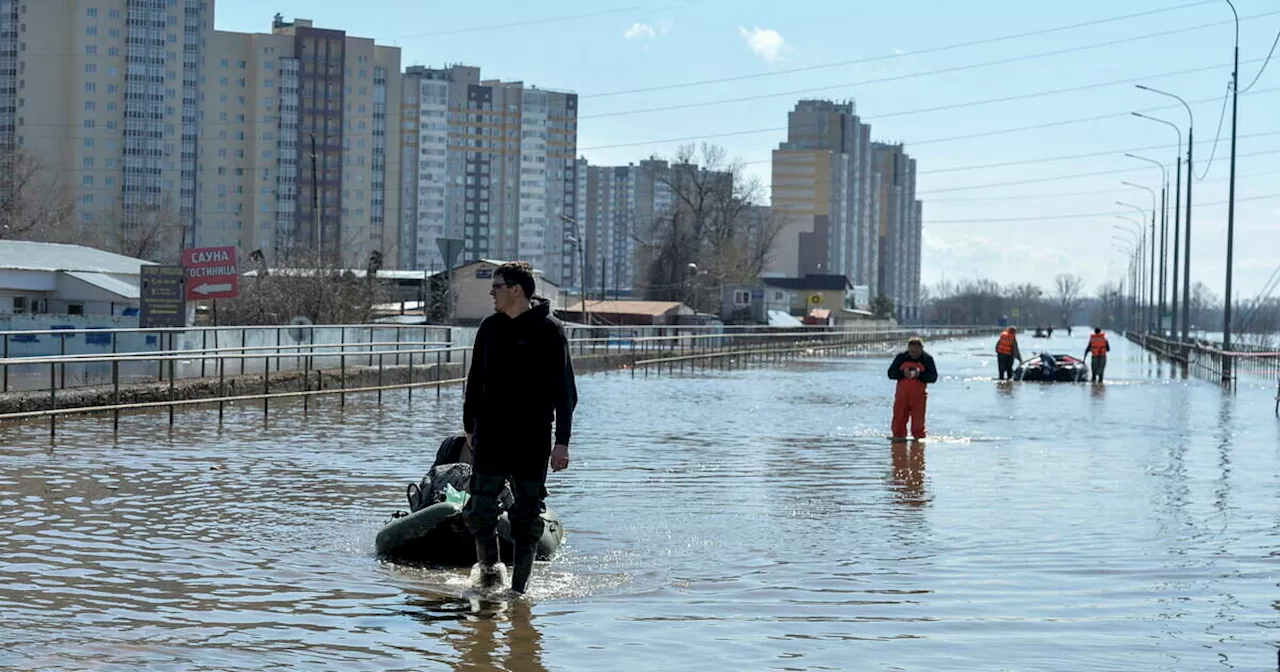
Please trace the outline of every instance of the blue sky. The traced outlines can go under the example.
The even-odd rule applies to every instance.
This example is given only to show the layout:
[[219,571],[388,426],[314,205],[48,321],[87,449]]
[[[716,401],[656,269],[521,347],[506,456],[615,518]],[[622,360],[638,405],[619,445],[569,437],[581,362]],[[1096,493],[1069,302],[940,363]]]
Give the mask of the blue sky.
[[[252,0],[217,0],[217,29],[267,32],[274,11],[400,47],[404,65],[478,64],[483,74],[581,94],[580,152],[595,164],[618,164],[674,153],[680,143],[663,140],[697,137],[721,145],[767,183],[770,152],[785,136],[786,112],[802,96],[854,100],[877,140],[903,142],[919,163],[918,191],[925,211],[924,281],[982,276],[1004,283],[1031,281],[1048,286],[1057,272],[1079,273],[1091,292],[1125,254],[1112,248],[1118,199],[1150,208],[1148,193],[1121,185],[1121,179],[1159,187],[1160,170],[1124,156],[1126,149],[1164,147],[1138,153],[1171,164],[1177,137],[1171,128],[1127,115],[1141,109],[1185,127],[1187,114],[1174,101],[1135,89],[1131,79],[1176,93],[1194,104],[1197,173],[1206,170],[1230,72],[1233,29],[1231,14],[1224,0],[1079,0],[1067,4],[1014,0],[885,2],[818,0],[671,0],[430,3],[401,0],[277,0],[268,6]],[[1257,294],[1280,259],[1280,52],[1250,92],[1240,96],[1234,292],[1245,300]],[[1224,285],[1230,112],[1206,179],[1196,183],[1193,234],[1192,276],[1221,294]],[[1235,0],[1241,21],[1241,88],[1253,81],[1280,28],[1280,7],[1272,0]],[[1058,32],[946,50],[935,48],[1170,8],[1180,9]],[[1074,91],[925,112],[921,110],[1063,89]],[[620,95],[603,94],[743,76],[752,78]],[[1109,118],[1015,132],[1007,129],[1104,116]],[[1124,40],[1130,41],[1035,58],[1036,54]],[[1129,170],[1066,180],[1063,175]],[[968,66],[1015,58],[1023,60],[981,67]],[[984,188],[979,186],[1030,180],[1044,181]],[[1081,154],[1094,156],[1063,160],[1042,160]]]

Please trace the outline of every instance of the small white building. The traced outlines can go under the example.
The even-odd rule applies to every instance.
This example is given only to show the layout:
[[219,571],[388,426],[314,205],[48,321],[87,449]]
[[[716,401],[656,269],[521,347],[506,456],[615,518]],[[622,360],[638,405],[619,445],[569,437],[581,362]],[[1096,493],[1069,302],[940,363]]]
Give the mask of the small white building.
[[[465,263],[454,268],[452,282],[456,296],[455,311],[455,319],[461,324],[477,323],[494,312],[492,299],[490,295],[493,279],[493,272],[505,262],[495,260],[481,259]],[[549,300],[553,311],[562,307],[563,300],[560,286],[547,279],[540,269],[534,269],[535,287],[536,295]],[[437,274],[444,275],[444,271]]]
[[103,316],[136,315],[139,303],[140,267],[154,263],[83,246],[63,244],[0,240],[0,314],[25,315],[37,314]]

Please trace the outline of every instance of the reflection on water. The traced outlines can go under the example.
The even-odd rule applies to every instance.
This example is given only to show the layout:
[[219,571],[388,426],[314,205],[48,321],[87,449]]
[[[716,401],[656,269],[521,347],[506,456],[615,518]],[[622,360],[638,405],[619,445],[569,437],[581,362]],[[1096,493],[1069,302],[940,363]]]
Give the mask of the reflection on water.
[[[1034,385],[994,381],[990,342],[930,344],[945,377],[930,390],[928,441],[887,442],[892,388],[881,359],[827,357],[770,368],[695,371],[632,380],[629,375],[583,376],[573,469],[551,476],[551,501],[569,532],[560,556],[538,564],[528,598],[505,600],[472,593],[468,568],[417,568],[381,562],[371,555],[375,532],[403,502],[404,484],[420,479],[441,437],[458,429],[458,394],[386,396],[381,407],[360,396],[297,407],[274,403],[264,423],[260,405],[231,409],[222,428],[215,412],[183,411],[171,432],[165,415],[125,417],[119,439],[109,439],[110,418],[66,420],[52,446],[45,426],[3,428],[0,440],[0,587],[0,668],[54,670],[455,670],[701,669],[711,660],[725,669],[1205,670],[1274,668],[1276,498],[1280,453],[1269,385],[1227,396],[1209,382],[1145,377],[1150,357],[1115,342],[1105,385]],[[1080,352],[1083,338],[1062,339],[1062,351]]]

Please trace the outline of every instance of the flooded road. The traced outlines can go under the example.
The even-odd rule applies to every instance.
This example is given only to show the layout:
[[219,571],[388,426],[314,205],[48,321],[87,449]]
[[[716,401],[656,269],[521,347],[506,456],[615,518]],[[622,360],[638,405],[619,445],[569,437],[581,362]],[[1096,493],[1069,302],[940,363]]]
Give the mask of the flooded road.
[[[931,344],[942,377],[929,395],[929,442],[895,448],[887,441],[892,383],[884,377],[889,358],[823,358],[761,368],[631,378],[627,373],[582,376],[572,468],[549,479],[550,503],[568,527],[567,544],[555,561],[539,564],[529,599],[507,604],[466,600],[467,572],[398,567],[372,557],[374,535],[431,462],[439,440],[459,426],[459,392],[386,395],[380,408],[371,396],[312,403],[310,413],[275,403],[265,426],[259,406],[229,412],[221,429],[214,412],[184,411],[171,434],[165,416],[130,416],[113,439],[108,418],[65,421],[52,447],[45,426],[0,429],[0,668],[49,670],[500,670],[699,669],[713,663],[726,670],[1275,670],[1280,596],[1280,438],[1271,385],[1243,381],[1234,397],[1203,381],[1181,379],[1114,335],[1107,386],[996,383],[992,341]],[[1053,352],[1080,355],[1087,337],[1081,329],[1071,339],[1055,331]],[[1028,358],[1046,341],[1022,338]]]

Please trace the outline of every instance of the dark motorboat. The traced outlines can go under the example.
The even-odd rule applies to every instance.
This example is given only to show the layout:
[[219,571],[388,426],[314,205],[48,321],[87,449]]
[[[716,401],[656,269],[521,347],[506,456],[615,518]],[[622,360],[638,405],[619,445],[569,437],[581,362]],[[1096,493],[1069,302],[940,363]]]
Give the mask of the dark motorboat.
[[1083,360],[1066,354],[1048,355],[1053,359],[1052,366],[1045,366],[1045,355],[1041,354],[1023,362],[1014,370],[1014,379],[1023,381],[1058,382],[1083,382],[1089,380],[1089,373],[1087,365]]
[[[465,437],[450,437],[441,444],[435,463],[421,483],[408,485],[409,512],[397,511],[378,533],[375,542],[377,556],[393,560],[455,567],[473,565],[477,560],[474,539],[465,526],[461,512],[467,495],[464,491],[471,472],[468,458],[459,458]],[[545,506],[541,514],[544,524],[544,530],[536,549],[536,559],[549,560],[563,542],[565,531],[555,513]],[[507,510],[514,501],[507,487],[500,499],[501,515],[498,522],[500,558],[509,565],[512,561],[514,547]]]

